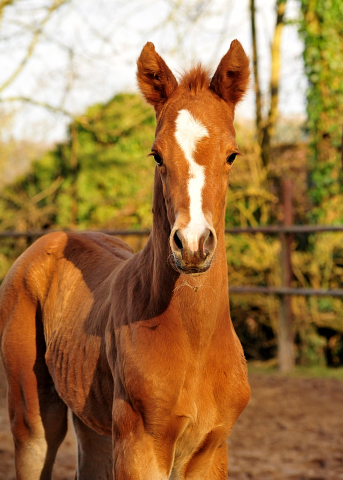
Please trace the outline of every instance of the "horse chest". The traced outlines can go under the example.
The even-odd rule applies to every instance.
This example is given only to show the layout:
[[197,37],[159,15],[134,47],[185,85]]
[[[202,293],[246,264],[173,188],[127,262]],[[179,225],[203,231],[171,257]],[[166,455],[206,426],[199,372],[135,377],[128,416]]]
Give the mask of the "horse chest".
[[210,348],[205,348],[201,351],[194,351],[182,335],[166,338],[166,328],[163,324],[153,329],[149,324],[140,324],[130,328],[126,326],[117,336],[118,358],[121,358],[119,375],[131,401],[139,406],[147,423],[154,429],[154,421],[158,419],[158,428],[174,434],[175,456],[180,462],[197,450],[211,432],[218,432],[218,438],[226,438],[238,414],[240,397],[235,375],[231,375],[232,367],[224,349],[223,354],[217,351],[213,352]]

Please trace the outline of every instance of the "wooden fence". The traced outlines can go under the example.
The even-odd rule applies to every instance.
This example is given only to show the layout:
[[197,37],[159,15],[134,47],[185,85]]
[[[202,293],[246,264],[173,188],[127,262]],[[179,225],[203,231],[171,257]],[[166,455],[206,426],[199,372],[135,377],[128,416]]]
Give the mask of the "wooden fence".
[[[292,218],[286,208],[290,208],[289,199],[286,194],[284,201],[284,224],[271,226],[259,227],[249,227],[243,228],[237,227],[225,229],[225,233],[234,235],[262,233],[268,235],[275,235],[279,236],[281,243],[281,286],[230,286],[229,289],[230,294],[262,294],[277,295],[280,299],[280,306],[278,326],[278,349],[279,367],[281,371],[286,372],[291,370],[294,365],[294,337],[292,323],[291,297],[294,295],[309,296],[326,296],[343,297],[343,289],[322,289],[300,288],[292,288],[291,284],[292,280],[292,269],[291,250],[292,236],[295,234],[307,234],[325,232],[343,232],[343,226],[293,225]],[[43,230],[19,232],[15,231],[6,231],[0,232],[0,238],[13,238],[24,237],[33,241],[41,236],[45,235],[49,231]],[[121,236],[149,236],[150,230],[101,230],[99,231],[110,235]]]
[[[284,272],[291,268],[288,262],[291,257],[289,249],[291,240],[293,234],[306,234],[326,232],[343,232],[343,226],[294,225],[284,226],[279,224],[274,226],[248,227],[242,228],[240,227],[226,228],[224,233],[233,235],[262,233],[268,235],[273,235],[286,238],[286,242],[282,247],[288,251],[281,255],[281,271]],[[343,296],[343,289],[323,289],[301,288],[292,288],[288,282],[282,282],[282,286],[230,286],[230,293],[249,294],[267,294],[283,296],[283,295],[316,296],[330,296],[339,297]],[[38,238],[51,232],[46,230],[19,231],[0,231],[0,238],[17,238],[24,237],[33,241]],[[150,230],[119,230],[96,230],[102,233],[115,236],[149,236]],[[287,277],[284,273],[282,277]]]

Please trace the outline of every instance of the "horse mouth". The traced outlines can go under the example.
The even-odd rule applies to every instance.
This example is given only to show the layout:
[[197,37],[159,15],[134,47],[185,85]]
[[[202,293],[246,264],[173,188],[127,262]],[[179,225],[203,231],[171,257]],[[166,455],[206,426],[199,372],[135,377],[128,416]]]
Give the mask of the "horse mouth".
[[211,266],[213,256],[207,258],[202,264],[190,263],[186,263],[181,260],[173,253],[171,257],[172,261],[170,262],[173,268],[180,273],[185,274],[191,276],[198,276],[208,271]]

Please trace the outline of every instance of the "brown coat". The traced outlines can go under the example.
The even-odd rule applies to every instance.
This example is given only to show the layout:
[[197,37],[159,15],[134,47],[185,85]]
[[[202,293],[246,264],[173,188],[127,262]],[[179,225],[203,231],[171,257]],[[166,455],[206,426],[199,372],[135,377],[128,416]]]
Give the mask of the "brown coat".
[[1,349],[9,385],[9,406],[12,430],[15,442],[17,476],[19,480],[49,480],[57,449],[65,436],[67,406],[72,410],[78,439],[78,479],[113,478],[120,480],[224,480],[227,475],[227,453],[226,440],[237,418],[247,404],[250,395],[244,356],[230,319],[224,232],[226,190],[232,161],[238,152],[233,127],[234,108],[246,89],[249,72],[248,60],[239,42],[234,41],[210,82],[207,72],[199,67],[184,75],[179,84],[151,43],[145,46],[138,61],[138,80],[143,95],[155,108],[157,119],[156,138],[151,152],[156,161],[153,204],[153,230],[145,248],[135,256],[128,245],[118,239],[99,233],[51,233],[35,242],[14,264],[0,290],[0,317]]

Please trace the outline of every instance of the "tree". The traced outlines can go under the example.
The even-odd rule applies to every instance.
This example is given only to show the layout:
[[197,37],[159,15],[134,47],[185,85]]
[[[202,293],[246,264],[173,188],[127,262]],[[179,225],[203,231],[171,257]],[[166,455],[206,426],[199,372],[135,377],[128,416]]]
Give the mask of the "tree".
[[309,173],[309,192],[313,203],[313,207],[310,217],[316,221],[332,223],[337,222],[341,223],[343,216],[343,202],[342,169],[340,154],[343,117],[343,64],[341,60],[343,56],[343,44],[342,40],[343,30],[342,18],[343,14],[343,3],[339,0],[301,0],[301,8],[302,16],[300,24],[300,29],[304,42],[304,56],[305,70],[309,84],[307,95],[308,130],[310,138]]
[[69,130],[69,140],[59,144],[33,163],[28,173],[20,177],[13,183],[5,187],[0,194],[0,223],[4,230],[24,230],[48,228],[51,226],[68,229],[77,225],[81,228],[129,228],[150,226],[150,200],[153,178],[152,158],[146,156],[150,149],[153,139],[155,121],[152,109],[144,103],[140,96],[133,94],[118,94],[107,103],[94,105],[71,123]]
[[41,4],[37,4],[34,0],[28,0],[24,1],[16,0],[3,0],[0,4],[0,40],[3,46],[1,54],[12,48],[12,61],[7,68],[3,70],[0,80],[0,104],[15,101],[21,101],[44,106],[44,107],[57,110],[58,107],[40,102],[25,94],[12,97],[9,93],[14,85],[18,80],[29,63],[33,61],[38,47],[46,39],[46,32],[49,22],[56,17],[71,0],[44,0]]
[[257,39],[256,40],[255,0],[250,0],[251,27],[253,51],[253,67],[255,91],[256,125],[257,137],[261,152],[261,158],[264,165],[266,166],[270,165],[271,146],[271,141],[275,133],[275,128],[278,117],[278,105],[279,91],[280,75],[281,55],[280,51],[282,32],[284,24],[284,18],[287,0],[277,0],[276,5],[276,22],[273,37],[271,44],[271,72],[269,86],[269,106],[267,115],[263,119],[262,110],[262,106],[260,82],[259,77]]

